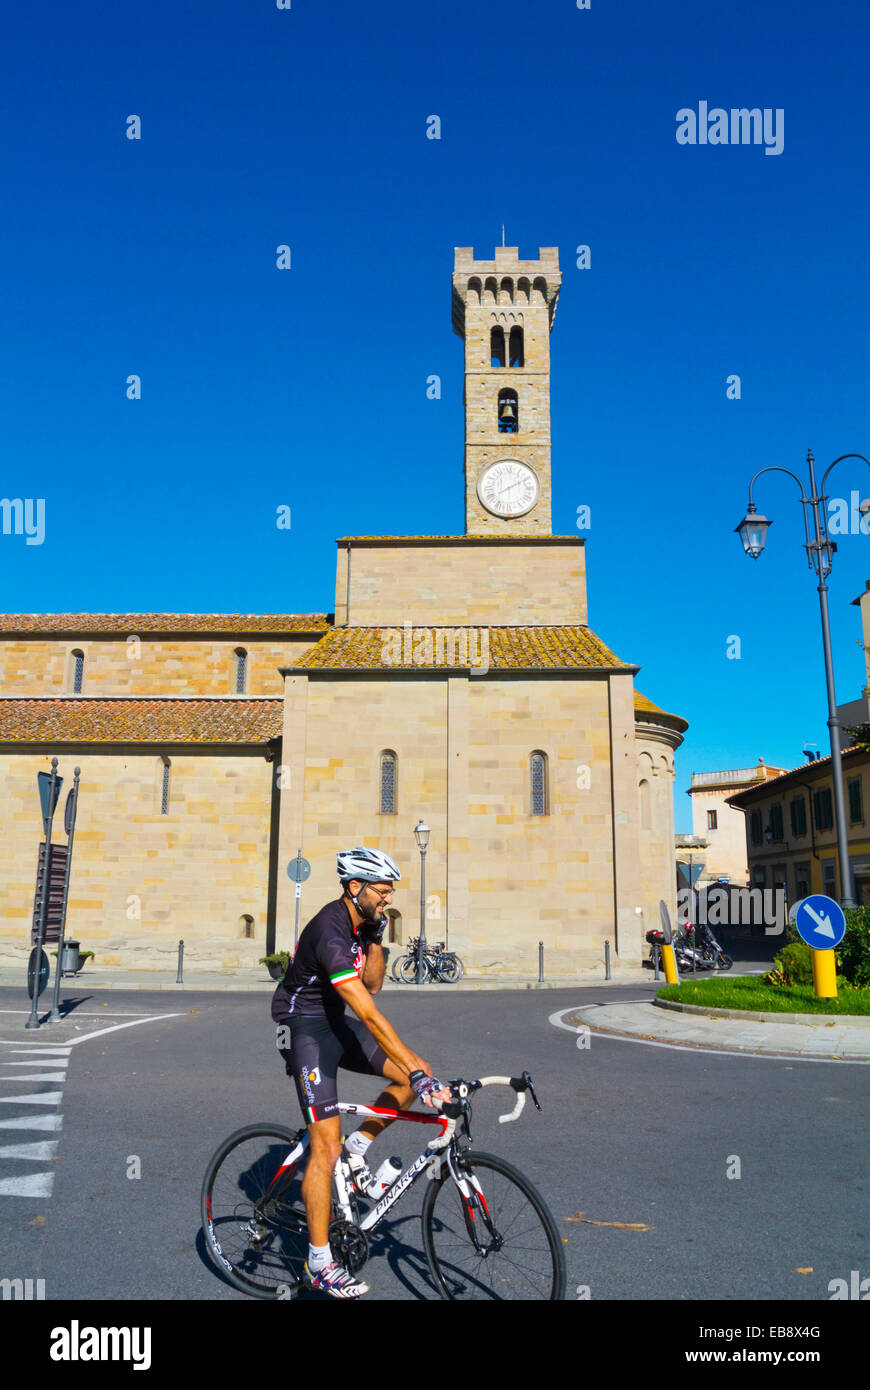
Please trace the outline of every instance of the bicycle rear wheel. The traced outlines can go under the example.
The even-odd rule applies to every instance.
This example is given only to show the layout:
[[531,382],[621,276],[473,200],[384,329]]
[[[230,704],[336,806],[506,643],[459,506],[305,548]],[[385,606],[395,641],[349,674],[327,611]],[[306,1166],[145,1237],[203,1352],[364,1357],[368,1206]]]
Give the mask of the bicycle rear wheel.
[[304,1133],[269,1124],[255,1124],[235,1132],[218,1148],[207,1168],[201,1194],[202,1225],[209,1254],[233,1285],[248,1294],[267,1299],[293,1298],[301,1283],[303,1265],[308,1255],[308,1229],[298,1170],[294,1169],[272,1186],[281,1165]]
[[[441,1297],[450,1300],[517,1300],[548,1301],[564,1299],[566,1278],[564,1252],[552,1215],[536,1188],[517,1169],[498,1156],[468,1152],[456,1158],[458,1173],[468,1179],[470,1199],[467,1203],[444,1164],[441,1177],[428,1183],[421,1212],[423,1243],[429,1267]],[[475,1248],[474,1235],[481,1249]]]

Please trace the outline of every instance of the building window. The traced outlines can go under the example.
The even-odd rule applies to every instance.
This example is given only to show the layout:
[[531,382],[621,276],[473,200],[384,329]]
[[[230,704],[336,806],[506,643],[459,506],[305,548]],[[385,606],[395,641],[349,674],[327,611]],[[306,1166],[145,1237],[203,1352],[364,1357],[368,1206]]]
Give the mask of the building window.
[[170,784],[171,764],[169,758],[165,757],[161,759],[162,765],[161,806],[161,815],[168,815],[170,796]]
[[836,867],[834,861],[824,861],[822,866],[823,894],[837,899],[836,884]]
[[760,811],[752,811],[750,814],[750,840],[753,845],[760,845],[762,842],[762,817]]
[[810,866],[808,862],[799,862],[794,865],[796,899],[801,899],[810,895]]
[[782,806],[778,803],[770,807],[769,818],[769,827],[774,841],[781,841],[783,838],[783,825]]
[[499,392],[498,401],[498,432],[518,433],[518,399],[516,391],[509,389],[505,389]]
[[509,342],[509,357],[510,367],[524,368],[524,331],[522,327],[515,326],[510,329]]
[[246,693],[247,687],[247,667],[248,655],[246,650],[241,648],[236,648],[234,655],[234,689],[236,694],[242,694]]
[[386,913],[388,921],[387,939],[390,944],[394,944],[401,945],[403,941],[402,922],[401,913],[394,909],[387,908]]
[[546,815],[549,811],[549,803],[547,781],[547,756],[541,750],[535,750],[530,757],[531,803],[531,815]]
[[71,652],[71,677],[72,693],[78,694],[82,692],[84,664],[84,654],[82,650],[75,650]]
[[254,918],[249,914],[242,914],[239,921],[240,935],[243,939],[252,939],[254,936]]
[[816,828],[820,830],[830,829],[833,825],[832,793],[831,788],[826,788],[813,793],[813,806]]
[[652,824],[651,815],[651,792],[649,780],[644,779],[640,783],[641,828],[646,829],[650,829]]
[[503,368],[506,362],[505,347],[505,336],[503,327],[494,326],[491,330],[490,355],[490,368]]
[[396,814],[396,803],[397,761],[396,754],[390,750],[385,750],[380,757],[380,814]]
[[863,822],[863,815],[861,789],[861,782],[859,778],[849,780],[847,785],[848,789],[849,813],[851,823]]
[[804,797],[800,797],[791,801],[790,806],[790,814],[791,828],[793,836],[798,837],[806,835],[807,831],[806,808],[806,803]]
[[713,810],[708,810],[706,814],[707,818],[707,830],[715,830],[718,828],[717,819],[717,812],[714,808]]

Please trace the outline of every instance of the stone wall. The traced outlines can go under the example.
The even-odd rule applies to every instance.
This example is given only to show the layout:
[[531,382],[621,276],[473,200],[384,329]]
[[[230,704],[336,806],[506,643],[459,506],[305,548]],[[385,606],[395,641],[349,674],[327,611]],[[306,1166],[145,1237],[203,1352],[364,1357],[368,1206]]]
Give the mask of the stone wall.
[[[185,750],[172,754],[169,811],[161,815],[162,760],[153,753],[120,749],[97,753],[84,749],[57,753],[64,784],[55,818],[53,841],[66,844],[62,812],[75,765],[82,767],[66,932],[96,953],[97,964],[173,969],[178,938],[185,939],[185,960],[210,967],[254,965],[266,947],[271,790],[274,767],[259,753],[207,748],[200,753]],[[50,770],[50,754],[0,753],[0,781],[5,793],[0,855],[0,881],[4,886],[0,914],[0,956],[23,957],[29,951],[38,847],[42,834],[36,773]],[[247,939],[242,918],[252,917],[253,936]]]
[[0,639],[0,696],[46,697],[73,693],[71,652],[81,650],[85,657],[81,695],[93,697],[128,696],[222,696],[236,693],[234,651],[239,646],[248,652],[246,694],[281,696],[283,684],[278,669],[291,663],[314,645],[313,639],[207,638],[196,636],[155,637],[133,634],[126,637],[16,637]]

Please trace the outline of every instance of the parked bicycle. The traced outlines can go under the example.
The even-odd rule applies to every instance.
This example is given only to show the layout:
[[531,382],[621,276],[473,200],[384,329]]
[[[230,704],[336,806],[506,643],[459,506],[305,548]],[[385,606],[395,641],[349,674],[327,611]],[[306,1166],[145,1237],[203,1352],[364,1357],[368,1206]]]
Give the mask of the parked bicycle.
[[[423,983],[431,980],[447,983],[454,983],[461,979],[464,973],[464,966],[461,960],[455,953],[444,950],[444,943],[438,943],[432,946],[427,945],[422,962]],[[406,954],[398,957],[393,962],[391,968],[392,978],[398,983],[415,983],[417,979],[419,938],[410,938]]]
[[[439,1127],[439,1132],[373,1205],[355,1194],[347,1161],[339,1156],[334,1171],[329,1241],[334,1259],[355,1274],[370,1257],[369,1237],[389,1210],[425,1171],[429,1179],[421,1206],[422,1240],[428,1266],[439,1295],[446,1300],[563,1300],[566,1281],[564,1250],[553,1217],[539,1192],[521,1172],[497,1155],[471,1151],[471,1099],[478,1090],[495,1085],[511,1087],[517,1096],[513,1111],[499,1117],[502,1124],[519,1118],[529,1091],[537,1110],[541,1109],[528,1071],[517,1077],[495,1077],[447,1083],[452,1099],[437,1112],[428,1114],[339,1102],[338,1112],[366,1117],[389,1115],[399,1120]],[[201,1193],[202,1222],[208,1251],[231,1283],[246,1293],[265,1299],[293,1299],[303,1288],[302,1271],[308,1252],[308,1232],[299,1171],[308,1156],[309,1133],[271,1124],[253,1124],[234,1133],[222,1143],[208,1165]]]

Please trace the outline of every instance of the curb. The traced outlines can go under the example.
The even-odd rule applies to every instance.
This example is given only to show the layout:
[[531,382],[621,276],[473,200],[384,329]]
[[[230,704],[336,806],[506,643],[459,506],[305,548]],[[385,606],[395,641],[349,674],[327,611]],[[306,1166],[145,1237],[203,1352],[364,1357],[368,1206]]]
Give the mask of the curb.
[[682,1050],[698,1050],[708,1052],[721,1052],[726,1055],[740,1053],[750,1056],[804,1060],[842,1061],[853,1064],[870,1065],[870,1058],[865,1054],[849,1052],[814,1053],[792,1050],[786,1047],[747,1045],[735,1040],[717,1042],[710,1039],[697,1040],[673,1037],[663,1033],[652,1033],[632,1032],[591,1022],[586,1018],[578,1019],[578,1024],[588,1027],[591,1032],[635,1042],[659,1044]]
[[713,1019],[719,1018],[801,1025],[812,1027],[842,1025],[853,1027],[870,1027],[870,1016],[864,1015],[810,1013],[783,1013],[728,1009],[687,1004],[680,1001],[664,1000],[656,997],[652,1002],[654,1006],[672,1011],[704,1016]]

